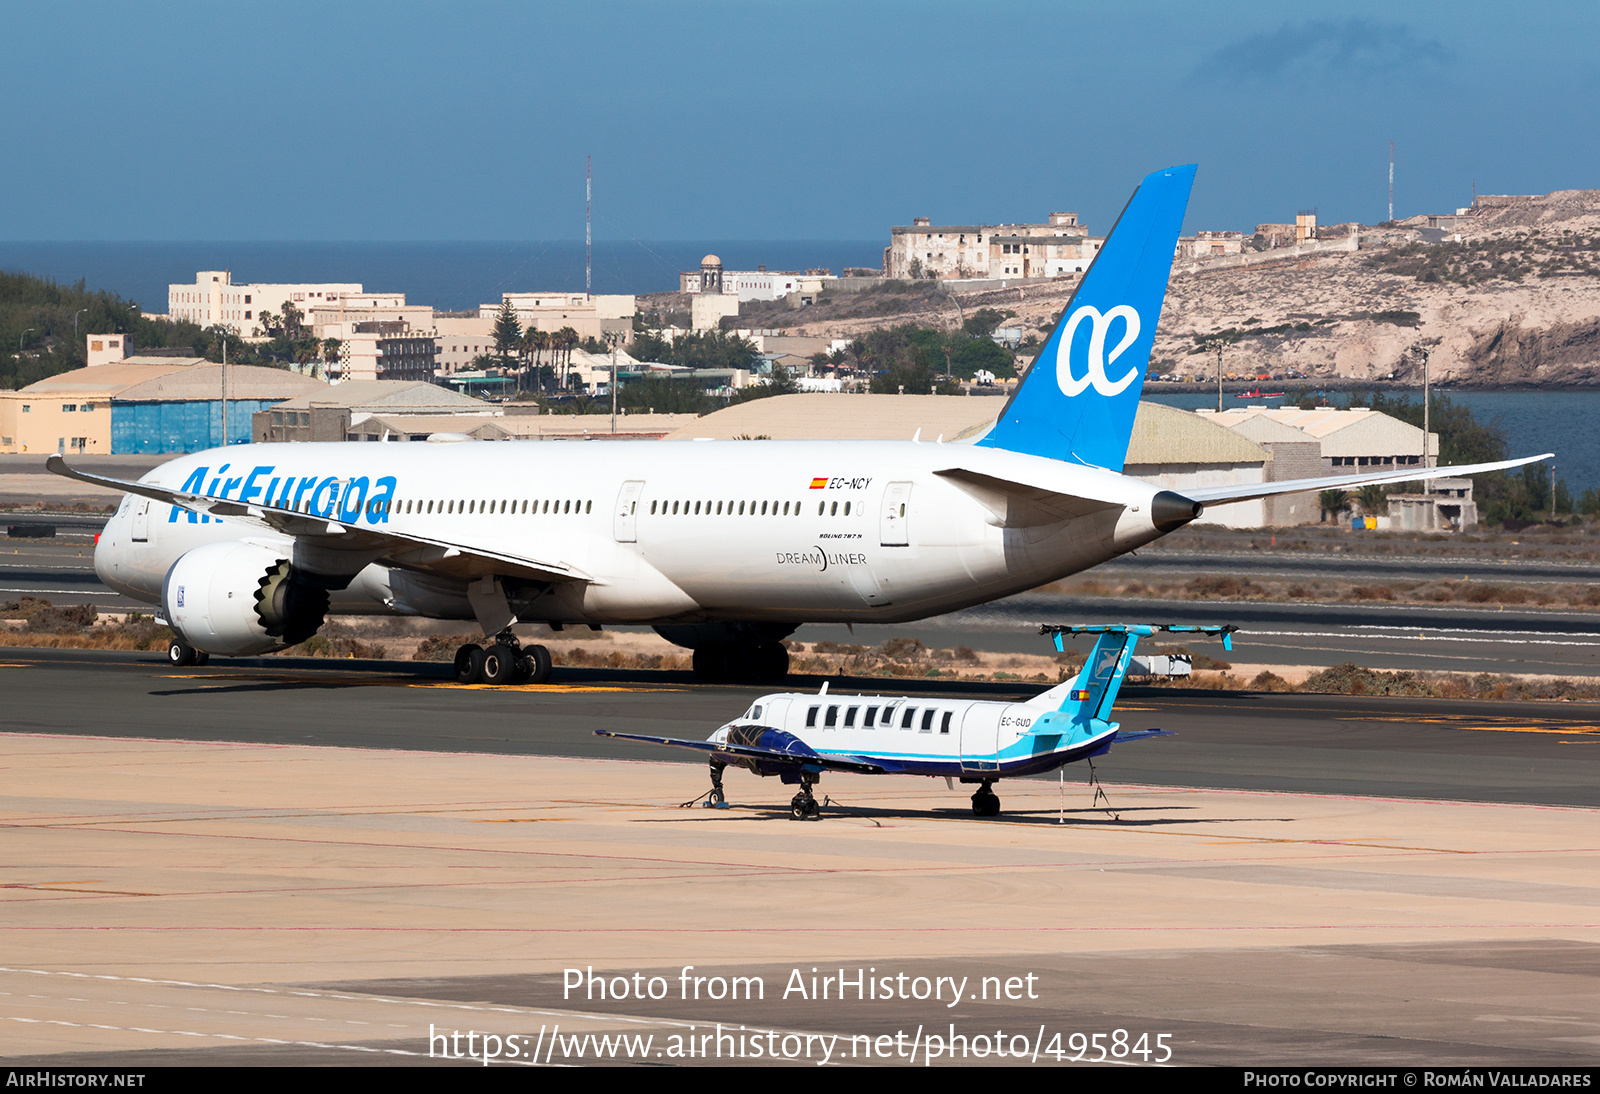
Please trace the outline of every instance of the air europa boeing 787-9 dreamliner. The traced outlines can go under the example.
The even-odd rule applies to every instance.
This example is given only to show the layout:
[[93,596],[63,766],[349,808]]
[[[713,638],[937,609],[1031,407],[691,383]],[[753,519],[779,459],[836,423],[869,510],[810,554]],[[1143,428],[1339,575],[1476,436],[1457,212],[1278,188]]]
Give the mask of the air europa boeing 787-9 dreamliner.
[[52,471],[128,493],[98,541],[95,569],[106,585],[155,606],[174,632],[173,663],[270,652],[307,640],[333,611],[476,620],[489,642],[464,646],[456,658],[459,679],[497,683],[546,679],[550,658],[542,646],[521,646],[512,624],[644,624],[693,651],[696,672],[706,678],[774,680],[788,671],[783,639],[804,622],[901,623],[996,599],[1094,566],[1176,530],[1199,516],[1203,506],[1291,492],[1477,473],[1536,460],[1170,491],[1121,473],[1195,167],[1153,172],[1136,189],[1026,376],[990,430],[974,443],[753,441],[560,443],[250,444],[184,455],[131,482],[89,475],[52,456]]

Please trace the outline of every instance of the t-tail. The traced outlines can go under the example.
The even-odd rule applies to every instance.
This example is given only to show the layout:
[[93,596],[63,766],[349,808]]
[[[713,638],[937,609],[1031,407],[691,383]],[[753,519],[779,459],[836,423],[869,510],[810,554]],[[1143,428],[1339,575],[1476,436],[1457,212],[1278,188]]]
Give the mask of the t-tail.
[[1123,467],[1176,248],[1197,167],[1190,164],[1149,174],[1134,193],[1069,301],[1063,315],[993,428],[977,444],[1117,471]]
[[[1033,733],[1062,732],[1068,722],[1074,731],[1063,733],[1063,741],[1072,742],[1096,738],[1119,727],[1111,718],[1112,710],[1130,667],[1138,640],[1160,631],[1201,634],[1222,638],[1225,649],[1231,649],[1232,626],[1111,624],[1050,626],[1041,628],[1044,633],[1052,634],[1058,651],[1063,651],[1065,634],[1096,634],[1100,636],[1078,676],[1028,701],[1028,706],[1045,708],[1049,713],[1040,717]],[[1117,732],[1113,740],[1122,742],[1160,735],[1168,731],[1146,730],[1129,733]]]

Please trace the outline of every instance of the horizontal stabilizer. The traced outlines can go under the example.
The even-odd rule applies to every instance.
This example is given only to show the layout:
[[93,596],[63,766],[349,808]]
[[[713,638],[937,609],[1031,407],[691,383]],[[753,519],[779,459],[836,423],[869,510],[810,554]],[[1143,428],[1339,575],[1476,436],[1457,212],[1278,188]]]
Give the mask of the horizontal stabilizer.
[[1429,480],[1444,477],[1464,477],[1510,469],[1553,458],[1552,452],[1542,455],[1482,464],[1428,468],[1417,467],[1387,472],[1312,478],[1230,486],[1185,488],[1185,495],[1207,506],[1257,499],[1285,494],[1330,489],[1346,489],[1372,485]]

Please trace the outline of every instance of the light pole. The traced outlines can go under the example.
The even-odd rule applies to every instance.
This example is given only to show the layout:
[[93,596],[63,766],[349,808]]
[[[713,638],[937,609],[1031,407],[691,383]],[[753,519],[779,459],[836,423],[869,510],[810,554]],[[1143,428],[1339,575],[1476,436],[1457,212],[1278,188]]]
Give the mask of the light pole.
[[611,410],[611,433],[615,436],[618,398],[617,389],[617,357],[618,349],[622,336],[621,331],[606,332],[605,338],[611,344],[611,374],[610,378]]
[[1204,343],[1205,349],[1214,349],[1217,356],[1216,370],[1217,386],[1217,412],[1223,412],[1222,357],[1223,349],[1226,344],[1225,339],[1215,338]]

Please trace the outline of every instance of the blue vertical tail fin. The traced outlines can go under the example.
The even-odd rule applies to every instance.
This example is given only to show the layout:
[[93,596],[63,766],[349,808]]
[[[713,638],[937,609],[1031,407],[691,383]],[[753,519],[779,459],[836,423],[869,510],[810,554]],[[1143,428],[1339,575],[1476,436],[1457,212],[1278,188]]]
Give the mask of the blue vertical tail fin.
[[1149,174],[1133,194],[1070,300],[1061,318],[995,425],[977,444],[1119,471],[1123,467],[1177,242],[1197,168],[1190,164]]

